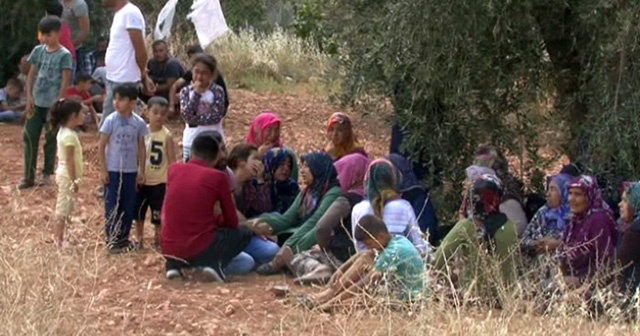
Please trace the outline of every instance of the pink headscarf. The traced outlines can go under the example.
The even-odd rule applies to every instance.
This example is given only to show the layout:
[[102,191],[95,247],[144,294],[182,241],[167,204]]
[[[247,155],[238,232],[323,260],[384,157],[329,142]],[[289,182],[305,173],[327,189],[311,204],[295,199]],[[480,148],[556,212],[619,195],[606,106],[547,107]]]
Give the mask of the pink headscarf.
[[359,153],[352,153],[344,156],[333,164],[338,172],[338,177],[343,194],[352,193],[362,196],[364,195],[364,179],[370,160],[365,156]]
[[[247,144],[259,147],[264,143],[264,133],[269,127],[277,125],[278,126],[282,123],[279,117],[273,113],[265,111],[258,115],[252,122],[246,140]],[[283,147],[282,141],[279,141],[279,147]]]

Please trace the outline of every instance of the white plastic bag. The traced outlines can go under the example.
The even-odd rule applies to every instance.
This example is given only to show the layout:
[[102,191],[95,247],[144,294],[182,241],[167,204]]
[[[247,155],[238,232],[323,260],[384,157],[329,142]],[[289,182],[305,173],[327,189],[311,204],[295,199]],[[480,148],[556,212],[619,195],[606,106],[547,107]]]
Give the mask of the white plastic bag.
[[195,0],[191,8],[191,12],[188,14],[187,19],[191,20],[194,24],[199,42],[203,49],[210,45],[215,40],[229,30],[225,19],[222,10],[219,0]]
[[179,0],[168,0],[164,7],[162,9],[158,16],[154,32],[154,40],[164,40],[168,39],[171,33],[171,29],[176,11],[176,6]]

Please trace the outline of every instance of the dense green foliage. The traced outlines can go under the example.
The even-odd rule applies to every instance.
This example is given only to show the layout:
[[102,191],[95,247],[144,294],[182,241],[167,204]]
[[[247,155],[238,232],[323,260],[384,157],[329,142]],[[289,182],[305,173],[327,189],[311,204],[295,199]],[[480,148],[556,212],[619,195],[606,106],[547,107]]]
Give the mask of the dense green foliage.
[[[326,37],[338,35],[341,44],[340,57],[346,73],[344,102],[360,104],[366,100],[392,98],[395,118],[410,131],[406,147],[416,155],[422,154],[432,172],[429,182],[436,187],[444,181],[461,181],[464,165],[469,163],[474,148],[480,143],[490,142],[508,149],[511,154],[527,153],[530,159],[523,170],[530,171],[540,166],[536,154],[542,132],[558,134],[550,144],[608,180],[611,193],[617,192],[619,179],[638,178],[640,136],[638,114],[640,76],[637,71],[640,50],[638,46],[640,3],[620,1],[572,0],[568,1],[550,0],[515,1],[507,0],[421,1],[350,0],[323,2],[325,16],[332,19],[322,22]],[[551,101],[551,111],[541,108]]]

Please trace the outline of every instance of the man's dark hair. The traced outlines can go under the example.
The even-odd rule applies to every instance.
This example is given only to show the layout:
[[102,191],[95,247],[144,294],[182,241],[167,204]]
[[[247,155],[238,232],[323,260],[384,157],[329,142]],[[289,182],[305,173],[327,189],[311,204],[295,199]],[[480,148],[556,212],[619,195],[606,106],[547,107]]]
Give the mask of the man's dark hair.
[[168,47],[168,45],[166,41],[164,40],[158,40],[154,41],[152,45],[152,49],[154,49],[159,45],[166,45],[164,46]]
[[205,134],[214,138],[219,144],[223,142],[224,142],[223,138],[220,132],[213,130],[209,130],[201,133],[199,134]]
[[96,62],[104,61],[106,56],[106,52],[102,51],[94,53],[94,57]]
[[41,19],[38,25],[38,30],[43,34],[47,34],[53,32],[60,32],[62,23],[61,19],[56,16],[48,15]]
[[218,157],[219,149],[219,142],[209,133],[202,133],[197,135],[192,144],[191,149],[191,156],[205,161],[210,162],[214,161]]
[[18,90],[21,91],[25,90],[24,89],[24,86],[21,81],[17,78],[13,77],[8,80],[6,86],[13,87]]
[[115,87],[113,91],[113,96],[115,97],[117,96],[121,98],[127,98],[134,101],[138,99],[139,95],[139,89],[137,85],[135,84],[123,84]]
[[79,72],[76,76],[76,84],[84,83],[93,81],[93,78],[88,74],[84,72]]
[[189,57],[195,54],[201,53],[205,52],[204,51],[200,45],[191,45],[186,49],[186,53]]
[[159,106],[164,108],[169,106],[169,103],[167,99],[163,97],[159,96],[155,96],[151,98],[150,98],[147,103],[147,108],[151,108],[155,105]]
[[247,161],[249,157],[250,157],[252,153],[257,152],[257,148],[255,146],[246,144],[239,144],[234,147],[229,155],[227,160],[229,168],[235,170],[242,161]]
[[362,217],[356,225],[354,236],[357,241],[364,241],[368,239],[374,239],[378,234],[382,233],[389,234],[386,224],[382,220],[377,217],[373,215],[366,215]]
[[63,13],[63,7],[61,3],[57,0],[46,0],[44,4],[45,11],[47,15],[51,15],[59,17],[61,17]]

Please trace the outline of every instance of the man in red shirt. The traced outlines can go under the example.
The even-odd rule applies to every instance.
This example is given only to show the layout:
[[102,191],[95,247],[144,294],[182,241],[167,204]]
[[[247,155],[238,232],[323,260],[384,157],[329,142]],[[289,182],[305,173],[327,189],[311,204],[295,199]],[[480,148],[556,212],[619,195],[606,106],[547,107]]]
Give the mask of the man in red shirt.
[[[175,163],[169,167],[165,199],[162,211],[161,246],[166,259],[166,275],[169,280],[182,277],[181,268],[199,267],[208,280],[213,281],[224,282],[225,278],[223,270],[233,258],[245,249],[254,234],[250,229],[239,225],[228,176],[223,172],[215,169],[221,158],[219,145],[215,138],[205,133],[197,136],[192,145],[189,163]],[[217,204],[221,212],[220,216],[214,213]]]

